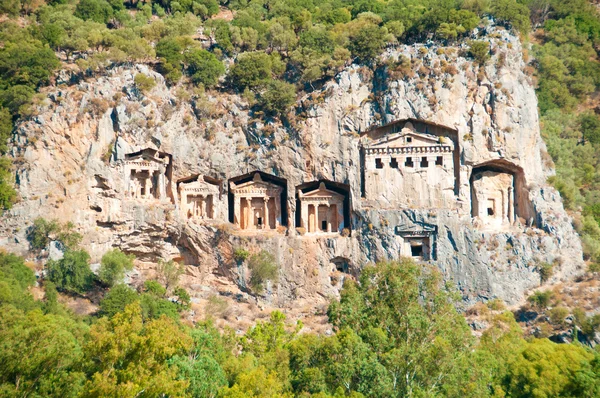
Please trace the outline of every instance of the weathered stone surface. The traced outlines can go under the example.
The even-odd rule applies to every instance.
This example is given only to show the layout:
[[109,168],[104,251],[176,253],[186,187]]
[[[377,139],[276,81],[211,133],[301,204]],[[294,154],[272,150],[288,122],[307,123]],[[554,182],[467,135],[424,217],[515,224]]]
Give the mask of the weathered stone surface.
[[[64,77],[72,86],[47,89],[48,102],[34,119],[21,122],[14,133],[11,152],[17,164],[17,186],[22,200],[0,220],[0,244],[10,250],[27,251],[26,229],[37,216],[72,221],[85,238],[83,244],[96,262],[106,250],[116,245],[146,261],[175,258],[189,265],[184,281],[196,295],[206,295],[200,286],[234,295],[246,290],[244,283],[249,271],[235,262],[232,254],[236,247],[267,250],[275,256],[280,266],[280,281],[260,299],[269,304],[286,307],[315,306],[340,292],[341,282],[369,262],[396,258],[407,251],[406,237],[427,236],[431,256],[447,279],[453,280],[468,302],[499,297],[512,304],[520,301],[527,290],[540,286],[539,263],[555,263],[554,281],[580,273],[583,265],[580,241],[556,191],[545,183],[553,170],[540,135],[535,93],[521,56],[521,43],[502,29],[491,42],[494,56],[483,70],[459,54],[465,48],[426,48],[416,45],[390,49],[383,55],[384,61],[407,57],[422,75],[406,76],[390,67],[372,71],[352,64],[317,92],[299,101],[300,116],[286,130],[281,124],[256,122],[240,97],[228,94],[211,94],[187,103],[176,96],[177,88],[167,88],[162,77],[143,65],[113,68],[104,76],[86,81]],[[197,174],[221,180],[227,201],[227,180],[258,169],[287,180],[288,231],[266,230],[251,235],[234,228],[228,219],[189,221],[178,208],[179,201],[148,203],[125,200],[124,175],[119,165],[128,153],[150,147],[173,156],[172,192],[176,196],[175,180]],[[456,192],[444,198],[445,207],[379,206],[377,201],[361,199],[361,134],[375,127],[410,118],[436,123],[455,130],[459,159]],[[321,179],[349,185],[352,233],[349,237],[300,235],[295,232],[296,186]],[[525,214],[513,223],[485,229],[471,214],[471,170],[485,164],[499,165],[518,175]],[[155,78],[157,86],[145,96],[134,88],[133,77],[141,71]],[[348,274],[338,271],[341,263],[347,264]],[[410,195],[423,195],[426,184]]]

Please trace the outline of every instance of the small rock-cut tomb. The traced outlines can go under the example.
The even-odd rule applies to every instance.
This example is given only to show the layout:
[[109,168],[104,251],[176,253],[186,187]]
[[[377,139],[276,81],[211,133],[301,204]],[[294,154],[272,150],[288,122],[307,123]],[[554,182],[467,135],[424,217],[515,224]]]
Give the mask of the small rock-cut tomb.
[[185,219],[202,220],[222,219],[221,190],[221,181],[207,176],[196,175],[178,180],[178,190],[180,205],[180,212]]
[[484,224],[498,226],[498,227],[505,223],[511,224],[515,221],[514,179],[513,175],[508,173],[492,171],[484,171],[474,175],[472,186],[472,213],[473,217],[478,217],[482,220]]
[[349,188],[332,182],[318,181],[302,185],[297,188],[297,207],[296,211],[300,211],[300,223],[297,219],[297,226],[304,228],[307,233],[334,233],[341,232],[346,226],[346,209],[348,206]]
[[398,122],[366,133],[362,148],[362,194],[365,199],[376,202],[378,206],[386,208],[402,207],[453,208],[457,206],[456,198],[459,172],[456,132],[451,129],[410,119]]
[[[282,206],[286,192],[285,180],[261,172],[257,171],[246,175],[229,180],[230,208],[230,220],[239,227],[244,230],[264,230],[275,229],[281,225],[286,225],[285,217],[283,217]],[[231,212],[231,208],[233,211],[233,218]],[[233,206],[230,205],[233,200]]]
[[130,198],[144,200],[150,199],[165,200],[170,199],[170,189],[172,168],[171,155],[148,148],[143,150],[125,155],[124,164],[125,179],[127,196]]
[[396,233],[400,241],[400,256],[411,257],[420,261],[427,261],[435,259],[435,254],[433,248],[434,241],[436,234],[436,227],[431,225],[411,226],[400,225],[396,227]]
[[518,166],[504,159],[495,159],[473,167],[470,180],[471,190],[471,207],[472,217],[477,218],[485,227],[497,228],[512,225],[519,219],[529,225],[533,226],[535,222],[533,209],[530,201],[523,170]]

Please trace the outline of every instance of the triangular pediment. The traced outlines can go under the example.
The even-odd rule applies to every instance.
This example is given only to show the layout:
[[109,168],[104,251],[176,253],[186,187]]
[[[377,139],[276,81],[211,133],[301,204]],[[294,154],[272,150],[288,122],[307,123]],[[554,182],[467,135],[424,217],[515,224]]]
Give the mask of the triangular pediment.
[[304,193],[301,194],[301,197],[305,198],[322,197],[326,197],[343,199],[344,195],[327,189],[324,185],[325,184],[321,184],[318,188],[308,192]]
[[402,131],[402,132],[391,134],[377,140],[368,145],[369,148],[386,147],[384,148],[393,147],[420,146],[434,146],[441,145],[439,137],[429,134],[419,133],[412,131]]
[[234,184],[233,190],[238,190],[247,188],[254,189],[276,189],[280,190],[281,188],[280,186],[266,182],[262,181],[257,181],[253,180],[237,185]]

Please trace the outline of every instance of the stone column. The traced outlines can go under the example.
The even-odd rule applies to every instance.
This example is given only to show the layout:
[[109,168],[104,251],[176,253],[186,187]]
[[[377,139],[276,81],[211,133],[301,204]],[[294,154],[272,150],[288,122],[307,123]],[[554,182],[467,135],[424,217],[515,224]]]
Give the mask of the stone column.
[[245,223],[246,227],[246,229],[250,229],[250,225],[254,226],[253,221],[251,225],[250,219],[254,220],[253,219],[252,199],[251,197],[246,197],[248,198],[245,198],[247,204],[246,219]]
[[149,176],[145,178],[145,198],[150,198],[150,193],[152,185],[152,179],[149,171],[148,170]]
[[202,195],[200,195],[201,205],[201,218],[203,219],[207,218],[206,215],[207,209],[206,196]]
[[332,208],[330,204],[329,203],[325,206],[327,206],[327,232],[330,233],[332,232],[332,221],[333,217],[332,212]]
[[268,204],[270,199],[267,195],[267,197],[263,198],[264,206],[264,210],[263,214],[264,216],[263,229],[270,229],[269,216]]
[[281,202],[280,195],[279,196],[275,196],[273,197],[275,201],[275,214],[276,224],[276,228],[279,227],[280,224],[279,219],[283,219],[283,215],[281,213],[281,205],[280,200]]
[[184,189],[181,190],[180,206],[180,210],[182,214],[182,215],[185,219],[187,216],[187,196]]
[[301,214],[301,227],[305,228],[306,232],[310,232],[308,230],[308,204],[305,200],[301,202],[301,210],[300,208]]
[[515,220],[515,215],[514,194],[513,190],[514,191],[512,187],[509,187],[507,191],[508,201],[508,219],[510,224],[513,224]]
[[241,199],[238,195],[234,194],[234,221],[233,219],[234,224],[236,224],[241,227]]
[[165,196],[164,177],[164,172],[163,167],[160,167],[158,171],[158,199],[162,200]]

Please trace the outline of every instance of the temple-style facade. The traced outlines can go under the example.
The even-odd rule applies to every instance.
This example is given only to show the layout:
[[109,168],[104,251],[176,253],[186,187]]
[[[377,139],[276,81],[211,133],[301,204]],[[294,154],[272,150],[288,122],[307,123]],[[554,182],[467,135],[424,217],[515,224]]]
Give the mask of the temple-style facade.
[[[340,232],[347,227],[346,222],[346,214],[349,188],[340,189],[333,187],[342,185],[331,182],[317,181],[316,182],[305,184],[297,188],[297,207],[296,211],[300,213],[298,226],[304,228],[307,233],[335,233]],[[328,189],[327,184],[333,185]]]
[[[258,171],[244,176],[237,177],[229,181],[230,209],[230,219],[233,218],[232,222],[243,230],[271,230],[287,223],[283,216],[282,207],[283,198],[286,196],[286,188],[285,181]],[[233,209],[230,208],[233,203]]]
[[128,198],[140,200],[172,200],[171,187],[172,165],[171,155],[148,148],[143,150],[125,155],[124,164],[124,171],[127,196]]
[[458,172],[456,163],[457,147],[455,143],[456,135],[451,129],[419,122],[415,125],[409,119],[366,133],[362,148],[362,161],[363,197],[374,206],[385,208],[411,207],[430,208],[453,208],[457,206],[456,201],[457,180]]
[[222,200],[222,181],[206,176],[197,175],[179,179],[177,183],[179,199],[179,207],[182,217],[186,219],[197,220],[204,220],[225,219],[224,204]]

